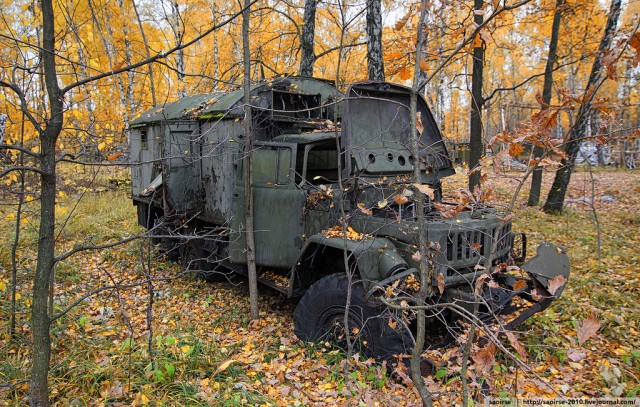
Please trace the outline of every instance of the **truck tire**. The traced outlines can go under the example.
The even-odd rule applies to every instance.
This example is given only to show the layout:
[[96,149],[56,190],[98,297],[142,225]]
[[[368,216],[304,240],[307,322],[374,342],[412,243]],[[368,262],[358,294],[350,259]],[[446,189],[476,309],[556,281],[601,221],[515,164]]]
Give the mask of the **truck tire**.
[[[393,310],[366,300],[363,285],[359,282],[352,283],[351,302],[349,309],[349,327],[356,349],[363,351],[365,355],[380,360],[394,361],[397,354],[410,354],[413,344],[413,340],[405,325]],[[346,348],[346,341],[344,325],[344,316],[349,285],[347,278],[343,273],[326,276],[319,280],[310,287],[303,296],[294,312],[295,332],[299,339],[312,342],[321,341],[328,341],[336,343],[340,347]]]
[[217,282],[227,280],[229,275],[229,271],[225,269],[218,264],[209,262],[208,257],[208,253],[204,250],[202,239],[191,239],[181,244],[181,263],[183,271],[187,272],[191,271],[195,271],[199,277],[203,278],[208,282]]
[[204,252],[202,248],[202,242],[198,239],[189,239],[180,245],[180,250],[181,264],[183,271],[187,272],[190,271],[194,271],[201,273],[206,265],[206,261],[204,258]]

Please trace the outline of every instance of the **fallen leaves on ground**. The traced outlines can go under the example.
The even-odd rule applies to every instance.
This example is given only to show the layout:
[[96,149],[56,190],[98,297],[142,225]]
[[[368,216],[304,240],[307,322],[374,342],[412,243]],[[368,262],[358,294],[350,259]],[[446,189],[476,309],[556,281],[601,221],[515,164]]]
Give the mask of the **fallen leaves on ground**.
[[[384,366],[362,357],[346,360],[344,353],[326,343],[310,344],[299,341],[293,333],[292,313],[296,303],[268,289],[261,288],[259,321],[250,322],[247,289],[242,279],[211,284],[181,272],[177,265],[167,261],[153,248],[148,262],[148,242],[139,242],[99,252],[85,252],[57,266],[55,309],[59,311],[91,289],[118,283],[124,288],[104,291],[85,300],[68,315],[55,321],[52,328],[54,351],[50,376],[52,403],[59,405],[284,405],[415,405],[421,405],[405,370],[392,379]],[[637,296],[640,280],[636,265],[640,263],[640,240],[637,233],[640,173],[627,171],[603,171],[595,174],[597,195],[595,201],[602,231],[602,260],[595,259],[595,227],[590,206],[571,202],[563,216],[551,217],[522,204],[527,196],[520,196],[513,228],[527,232],[530,257],[540,241],[547,240],[564,246],[571,258],[571,275],[562,294],[550,308],[527,321],[504,345],[509,349],[526,351],[528,371],[491,348],[477,348],[473,354],[475,364],[469,373],[472,390],[481,393],[480,377],[485,377],[491,396],[548,397],[600,397],[637,394],[640,374],[640,314]],[[28,388],[29,352],[30,271],[34,264],[35,222],[31,220],[24,228],[18,279],[18,336],[12,342],[3,331],[0,341],[0,382],[16,383],[13,389],[0,388],[0,405],[25,405]],[[138,232],[135,211],[129,203],[126,189],[92,194],[73,212],[82,216],[72,221],[58,239],[59,251],[81,242],[105,242]],[[435,374],[424,379],[438,406],[460,404],[460,348],[454,347],[424,353],[437,364]],[[0,319],[8,322],[10,281],[9,250],[1,250]],[[590,193],[589,177],[579,172],[573,176],[569,199],[577,199]],[[514,188],[508,178],[489,178],[501,200]],[[13,223],[8,219],[0,225],[2,247],[10,247]],[[155,277],[151,293],[144,273]],[[334,228],[327,232],[343,237],[343,231]],[[1,209],[0,220],[8,218],[7,208]],[[77,199],[72,191],[60,201]],[[361,233],[351,230],[353,238],[362,238]],[[547,189],[551,180],[547,173],[544,184]],[[152,315],[151,331],[147,323],[147,315]]]

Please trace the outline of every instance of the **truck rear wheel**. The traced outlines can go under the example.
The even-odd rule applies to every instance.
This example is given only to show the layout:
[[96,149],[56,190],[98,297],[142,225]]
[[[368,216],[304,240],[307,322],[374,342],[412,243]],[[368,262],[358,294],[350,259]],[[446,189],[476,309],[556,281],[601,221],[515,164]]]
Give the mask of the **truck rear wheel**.
[[350,335],[356,348],[364,351],[365,355],[380,360],[392,361],[395,355],[410,353],[413,345],[413,340],[404,323],[393,310],[366,300],[363,285],[359,282],[352,283],[351,302],[349,309],[348,333],[344,326],[344,319],[349,283],[347,277],[341,273],[327,276],[319,280],[310,287],[303,296],[294,312],[295,332],[299,339],[306,341],[330,341],[346,349],[346,334]]
[[226,270],[217,263],[209,261],[210,254],[204,249],[203,242],[201,239],[194,238],[188,240],[181,245],[181,263],[183,270],[188,272],[191,271],[196,272],[198,276],[203,278],[209,282],[215,282],[227,280],[230,272]]

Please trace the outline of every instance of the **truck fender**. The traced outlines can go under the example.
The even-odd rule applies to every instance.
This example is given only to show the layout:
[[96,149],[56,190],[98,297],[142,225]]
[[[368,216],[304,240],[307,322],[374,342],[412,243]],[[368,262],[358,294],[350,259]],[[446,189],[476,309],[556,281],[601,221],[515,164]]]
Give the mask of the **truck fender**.
[[[292,275],[293,280],[290,285],[290,295],[295,294],[297,284],[304,273],[309,271],[309,265],[316,264],[316,256],[327,256],[325,248],[330,248],[334,255],[341,253],[345,246],[349,256],[349,263],[355,265],[367,291],[371,284],[384,279],[396,273],[409,268],[406,262],[398,252],[397,248],[390,240],[383,238],[368,237],[358,240],[345,240],[341,237],[328,237],[321,233],[319,233],[308,238],[294,267]],[[322,277],[324,270],[319,270],[318,278]]]
[[[562,276],[567,282],[570,274],[570,262],[565,250],[550,243],[544,242],[537,247],[537,252],[535,256],[522,264],[521,268],[530,274],[532,278],[541,284],[545,289],[549,288],[549,281],[558,276]],[[559,297],[566,286],[566,283],[555,291],[554,296]]]

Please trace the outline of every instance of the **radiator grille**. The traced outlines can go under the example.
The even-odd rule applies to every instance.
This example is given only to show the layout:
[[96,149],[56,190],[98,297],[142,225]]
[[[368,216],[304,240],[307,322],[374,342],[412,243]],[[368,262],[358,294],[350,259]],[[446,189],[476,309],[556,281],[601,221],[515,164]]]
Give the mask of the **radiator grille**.
[[[447,260],[451,262],[459,262],[472,263],[476,262],[482,257],[487,257],[491,248],[492,237],[495,235],[496,227],[492,228],[486,228],[456,231],[449,233],[447,241]],[[507,223],[499,228],[501,228],[494,258],[502,257],[511,246],[511,224]]]

